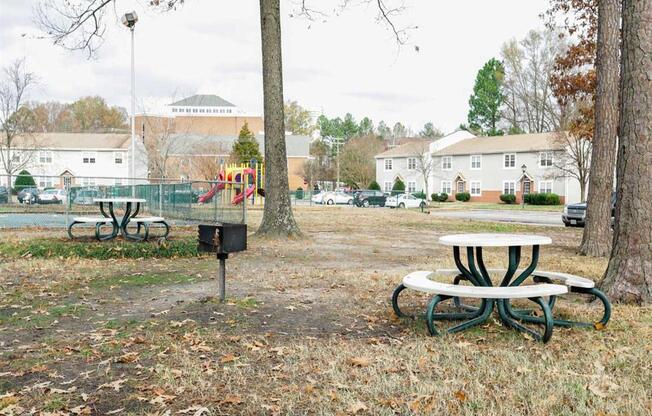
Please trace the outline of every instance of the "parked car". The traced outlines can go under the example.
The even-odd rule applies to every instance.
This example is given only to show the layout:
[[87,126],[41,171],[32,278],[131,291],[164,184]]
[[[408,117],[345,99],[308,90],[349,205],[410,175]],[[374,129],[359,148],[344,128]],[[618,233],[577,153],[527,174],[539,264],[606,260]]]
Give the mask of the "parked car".
[[48,189],[38,195],[38,204],[62,204],[66,202],[67,196],[65,190],[61,189]]
[[9,202],[9,198],[8,189],[4,186],[0,186],[0,203],[4,203],[5,204]]
[[[565,205],[561,219],[566,227],[575,226],[584,227],[586,214],[587,205],[586,201],[581,203]],[[611,212],[612,222],[615,215],[616,192],[613,192],[611,200]]]
[[318,192],[320,193],[313,194],[313,195],[311,198],[311,202],[317,204],[321,204],[323,203],[323,199],[326,193],[324,192]]
[[374,205],[384,207],[387,197],[383,192],[374,190],[363,190],[361,191],[357,191],[354,195],[354,204],[359,207],[368,207]]
[[33,187],[29,188],[24,188],[19,192],[17,196],[19,203],[32,204],[38,202],[38,198],[39,192],[37,188]]
[[94,204],[94,199],[100,197],[100,192],[96,189],[92,189],[86,188],[88,189],[82,189],[78,191],[73,200],[73,204],[84,205],[90,205]]
[[325,193],[323,197],[322,202],[328,205],[340,204],[353,205],[353,199],[354,199],[352,195],[341,191],[337,191],[335,192],[331,192]]
[[388,197],[386,201],[386,206],[393,208],[425,208],[427,204],[425,200],[426,199],[418,198],[410,194],[399,194],[399,195]]

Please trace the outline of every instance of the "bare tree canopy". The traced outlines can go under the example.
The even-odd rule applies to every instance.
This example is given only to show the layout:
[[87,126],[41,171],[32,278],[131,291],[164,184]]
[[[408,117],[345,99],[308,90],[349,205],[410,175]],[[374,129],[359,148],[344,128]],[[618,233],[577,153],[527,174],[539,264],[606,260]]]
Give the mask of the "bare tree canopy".
[[577,179],[580,185],[581,202],[585,200],[586,191],[589,178],[590,165],[590,161],[592,145],[590,140],[582,137],[575,136],[566,132],[557,132],[553,140],[564,150],[555,154],[553,165],[554,169],[552,175],[553,177],[566,176]]
[[538,31],[533,30],[528,33],[522,41],[511,40],[503,45],[501,52],[505,74],[502,86],[504,98],[502,116],[508,123],[508,130],[513,133],[534,133],[554,131],[560,129],[560,108],[554,96],[550,81],[556,61],[563,49],[563,43],[557,34],[550,30]]
[[8,175],[8,187],[11,192],[12,176],[30,165],[34,156],[35,152],[31,151],[16,151],[16,139],[22,134],[21,148],[36,149],[36,142],[30,134],[31,126],[30,112],[25,106],[29,90],[36,82],[36,76],[27,70],[24,60],[16,60],[3,70],[3,78],[0,82],[0,124],[2,128],[2,136],[0,140],[0,159],[4,173]]

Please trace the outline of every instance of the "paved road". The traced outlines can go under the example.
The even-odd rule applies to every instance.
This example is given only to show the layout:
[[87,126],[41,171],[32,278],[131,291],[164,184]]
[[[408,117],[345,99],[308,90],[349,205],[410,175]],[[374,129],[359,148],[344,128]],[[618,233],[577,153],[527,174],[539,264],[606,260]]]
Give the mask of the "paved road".
[[430,214],[435,216],[449,218],[465,219],[481,221],[529,224],[551,226],[563,226],[561,219],[561,213],[553,212],[531,211],[505,210],[450,210],[446,211],[434,210]]
[[65,215],[59,214],[33,213],[35,214],[21,213],[19,214],[14,213],[10,214],[0,214],[0,228],[11,228],[34,227],[66,227]]

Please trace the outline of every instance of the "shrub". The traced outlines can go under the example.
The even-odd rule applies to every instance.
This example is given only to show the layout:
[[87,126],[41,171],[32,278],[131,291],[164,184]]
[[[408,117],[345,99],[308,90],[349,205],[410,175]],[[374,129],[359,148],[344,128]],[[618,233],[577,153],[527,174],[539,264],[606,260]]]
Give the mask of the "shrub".
[[405,189],[405,184],[398,178],[397,178],[392,188],[392,193],[404,193]]
[[500,195],[500,200],[506,204],[514,204],[516,201],[516,196],[513,194],[504,194]]
[[553,193],[532,193],[534,194],[529,194],[525,196],[525,202],[534,205],[560,205],[560,198],[557,194]]
[[25,188],[36,187],[36,184],[31,174],[27,170],[23,170],[17,175],[13,189],[13,192],[17,194],[20,191]]
[[375,190],[380,191],[381,189],[380,185],[374,180],[368,185],[368,189],[371,190]]
[[463,193],[456,193],[455,196],[456,201],[467,202],[470,200],[470,193],[466,192],[461,192]]
[[448,194],[443,192],[441,193],[435,193],[431,194],[431,198],[433,202],[446,202],[448,199]]
[[298,187],[295,192],[295,198],[298,199],[303,199],[304,195],[304,191],[302,187]]
[[414,197],[421,199],[427,199],[426,194],[422,191],[418,192],[416,192],[412,194]]

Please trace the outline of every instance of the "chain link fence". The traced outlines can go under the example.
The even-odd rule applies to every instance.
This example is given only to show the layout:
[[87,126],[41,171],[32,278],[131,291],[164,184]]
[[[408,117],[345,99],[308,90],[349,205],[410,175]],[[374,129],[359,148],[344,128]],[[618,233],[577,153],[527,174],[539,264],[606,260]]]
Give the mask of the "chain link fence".
[[244,184],[237,182],[213,181],[180,181],[144,179],[130,179],[106,177],[90,177],[12,176],[10,188],[8,175],[0,175],[0,228],[17,228],[30,226],[55,227],[66,227],[73,216],[86,215],[100,216],[99,206],[93,201],[97,198],[109,198],[132,197],[146,200],[140,212],[151,215],[161,216],[178,224],[199,222],[208,223],[245,223],[248,205],[260,204],[261,197],[257,195],[242,195]]

